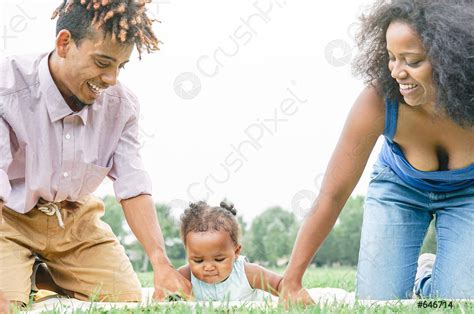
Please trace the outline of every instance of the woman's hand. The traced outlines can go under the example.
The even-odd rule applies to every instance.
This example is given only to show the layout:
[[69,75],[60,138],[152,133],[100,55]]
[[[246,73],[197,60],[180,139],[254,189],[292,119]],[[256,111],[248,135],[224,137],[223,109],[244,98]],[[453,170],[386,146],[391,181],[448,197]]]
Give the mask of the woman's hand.
[[279,297],[279,302],[284,304],[287,308],[288,305],[295,304],[311,305],[315,304],[314,300],[311,297],[306,289],[304,289],[300,281],[296,281],[283,277],[278,287]]
[[347,119],[342,133],[326,170],[319,194],[315,202],[303,221],[297,236],[280,289],[283,301],[291,301],[298,300],[306,304],[314,303],[301,285],[301,280],[307,267],[311,261],[314,255],[328,235],[336,222],[341,211],[357,183],[364,169],[368,159],[379,136],[384,132],[385,110],[384,100],[379,96],[375,87],[369,87],[362,92],[356,101]]

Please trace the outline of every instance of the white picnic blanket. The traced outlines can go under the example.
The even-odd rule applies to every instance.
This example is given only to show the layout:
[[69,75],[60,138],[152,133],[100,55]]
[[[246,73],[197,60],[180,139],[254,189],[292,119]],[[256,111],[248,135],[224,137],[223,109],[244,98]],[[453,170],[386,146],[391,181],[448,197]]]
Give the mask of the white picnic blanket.
[[[21,313],[40,313],[44,311],[54,311],[62,313],[71,313],[78,310],[101,309],[105,310],[144,307],[151,305],[157,305],[170,306],[172,302],[155,302],[152,300],[153,288],[143,288],[142,299],[142,303],[126,303],[96,302],[92,303],[59,296],[55,296],[39,302],[35,303],[29,311],[24,311]],[[339,304],[354,305],[356,301],[354,292],[349,292],[345,290],[337,288],[312,288],[307,290],[314,301],[321,305],[328,305]],[[236,301],[230,302],[212,302],[212,307],[231,307],[235,306],[239,307],[244,306],[269,308],[278,306],[278,297],[273,297],[271,302],[240,302]],[[357,300],[357,304],[370,306],[375,305],[390,305],[388,304],[398,305],[402,304],[407,305],[414,304],[415,300],[372,301],[370,300]],[[172,303],[179,303],[188,305],[192,308],[199,304],[211,306],[211,302],[190,302],[181,301]]]

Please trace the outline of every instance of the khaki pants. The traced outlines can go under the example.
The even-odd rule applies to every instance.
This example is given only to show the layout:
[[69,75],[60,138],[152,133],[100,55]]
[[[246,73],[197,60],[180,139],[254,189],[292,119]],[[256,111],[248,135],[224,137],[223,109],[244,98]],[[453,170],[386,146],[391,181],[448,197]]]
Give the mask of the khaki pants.
[[122,302],[141,301],[141,286],[128,258],[124,250],[108,225],[99,219],[104,214],[104,206],[102,201],[89,195],[80,203],[60,203],[62,217],[64,221],[65,229],[61,228],[55,215],[49,216],[35,208],[25,214],[20,214],[4,207],[3,212],[4,223],[0,225],[0,289],[5,295],[8,300],[28,303],[31,285],[32,266],[34,262],[33,252],[39,254],[50,270],[54,281],[62,288],[74,292],[74,297],[81,300],[95,299],[99,301]]

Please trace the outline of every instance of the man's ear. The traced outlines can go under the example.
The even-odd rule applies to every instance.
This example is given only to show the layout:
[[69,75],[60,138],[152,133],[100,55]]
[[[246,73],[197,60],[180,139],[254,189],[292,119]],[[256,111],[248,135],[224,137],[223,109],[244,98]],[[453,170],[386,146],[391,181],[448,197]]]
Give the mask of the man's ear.
[[56,51],[59,57],[64,58],[65,58],[70,48],[74,43],[72,36],[69,30],[63,29],[58,34],[56,38],[55,45]]
[[241,250],[242,246],[240,244],[236,246],[235,249],[235,254],[236,256],[240,255]]

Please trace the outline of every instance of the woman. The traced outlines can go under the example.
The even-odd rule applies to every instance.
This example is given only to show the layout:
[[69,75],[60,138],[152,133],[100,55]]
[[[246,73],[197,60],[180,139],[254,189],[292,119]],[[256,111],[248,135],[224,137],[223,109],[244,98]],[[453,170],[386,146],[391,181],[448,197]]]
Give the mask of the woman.
[[[354,63],[355,72],[364,76],[368,86],[357,99],[349,115],[338,144],[329,163],[319,196],[301,228],[286,272],[279,289],[288,298],[311,302],[301,285],[302,276],[314,253],[329,233],[346,201],[359,179],[379,135],[385,136],[385,143],[374,167],[366,198],[357,276],[356,295],[362,299],[402,299],[412,297],[412,292],[425,297],[458,298],[474,298],[474,202],[474,22],[474,5],[472,1],[395,0],[377,2],[367,16],[362,17],[362,29],[357,39],[361,53]],[[435,215],[438,246],[436,260],[424,255],[417,274],[417,260],[428,226]]]

